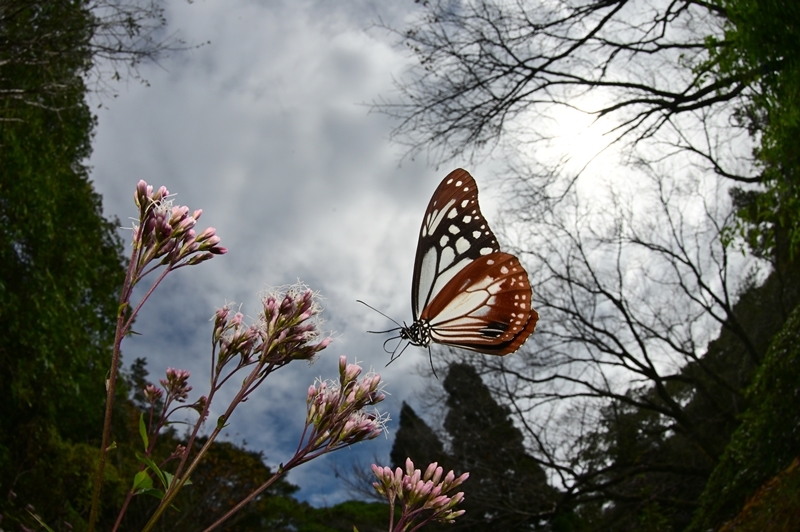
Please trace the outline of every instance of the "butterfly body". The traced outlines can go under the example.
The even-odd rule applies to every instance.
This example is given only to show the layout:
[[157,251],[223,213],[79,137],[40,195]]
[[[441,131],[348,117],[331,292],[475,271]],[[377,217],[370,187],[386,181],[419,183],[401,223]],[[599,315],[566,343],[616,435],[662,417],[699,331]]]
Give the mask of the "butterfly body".
[[412,289],[413,324],[400,328],[400,337],[413,345],[427,347],[432,342],[464,348],[487,354],[505,355],[516,351],[534,330],[539,315],[531,307],[531,290],[527,274],[515,256],[500,251],[496,238],[479,209],[477,185],[469,173],[458,168],[445,177],[433,195],[423,219],[415,261]]

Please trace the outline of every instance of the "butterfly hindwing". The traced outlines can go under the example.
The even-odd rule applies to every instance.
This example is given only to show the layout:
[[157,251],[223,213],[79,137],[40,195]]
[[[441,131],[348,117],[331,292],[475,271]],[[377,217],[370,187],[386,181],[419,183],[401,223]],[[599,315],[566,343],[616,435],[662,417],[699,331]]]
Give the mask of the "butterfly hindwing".
[[447,175],[434,193],[426,210],[421,229],[415,261],[412,289],[412,310],[415,321],[422,316],[423,311],[455,276],[478,258],[500,251],[496,237],[489,228],[479,208],[477,186],[471,175],[463,169],[457,169]]
[[515,256],[506,253],[496,252],[476,259],[456,274],[424,309],[419,319],[429,322],[431,339],[438,342],[491,354],[503,355],[516,351],[533,331],[539,316],[531,307],[531,290],[527,274]]

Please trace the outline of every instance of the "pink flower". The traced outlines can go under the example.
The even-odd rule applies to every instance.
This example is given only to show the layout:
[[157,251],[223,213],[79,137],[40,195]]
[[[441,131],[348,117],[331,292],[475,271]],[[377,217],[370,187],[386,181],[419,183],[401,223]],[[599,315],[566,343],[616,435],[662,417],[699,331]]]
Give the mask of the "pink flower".
[[163,396],[162,390],[151,384],[148,384],[145,388],[143,393],[147,402],[153,405]]
[[142,272],[147,265],[155,259],[160,259],[158,264],[175,268],[199,263],[227,252],[226,248],[219,246],[220,240],[214,228],[206,228],[197,237],[195,227],[198,219],[202,213],[200,209],[193,211],[190,216],[188,206],[174,206],[166,187],[161,187],[156,191],[143,180],[136,185],[135,201],[140,210],[139,225],[134,227],[133,238],[134,244],[140,252],[137,262],[138,271]]
[[274,364],[282,364],[294,360],[310,360],[320,351],[326,348],[332,342],[329,337],[318,340],[321,334],[320,327],[322,323],[320,316],[322,309],[318,303],[316,294],[304,285],[300,283],[268,293],[262,300],[263,312],[260,325],[263,343],[262,354],[262,361]]
[[382,401],[386,396],[381,392],[382,382],[379,375],[369,372],[359,381],[362,368],[355,364],[346,365],[346,359],[340,357],[340,382],[319,380],[309,388],[307,395],[307,414],[306,425],[313,429],[311,439],[316,447],[325,447],[329,450],[361,441],[375,438],[383,432],[387,418],[376,411],[366,412],[366,408]]
[[[451,471],[441,480],[443,469],[436,463],[430,464],[423,474],[419,469],[415,469],[412,461],[407,458],[405,472],[399,467],[394,471],[387,467],[381,467],[373,464],[372,469],[379,481],[372,484],[377,492],[388,500],[393,509],[395,501],[400,501],[401,515],[396,525],[391,530],[406,530],[413,525],[416,530],[429,521],[450,522],[465,512],[454,508],[464,499],[463,491],[449,496],[452,491],[466,480],[470,474],[465,473],[458,477]],[[393,516],[393,510],[389,514]]]
[[192,390],[192,387],[188,385],[187,381],[190,376],[190,372],[185,370],[179,370],[169,367],[166,372],[166,378],[159,381],[167,392],[167,400],[173,399],[178,402],[184,402],[188,397],[188,392]]

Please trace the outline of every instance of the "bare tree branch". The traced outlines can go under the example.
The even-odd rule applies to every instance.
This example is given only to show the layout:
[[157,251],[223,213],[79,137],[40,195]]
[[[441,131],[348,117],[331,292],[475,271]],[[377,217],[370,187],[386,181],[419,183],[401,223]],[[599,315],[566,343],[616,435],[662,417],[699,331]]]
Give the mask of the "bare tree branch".
[[[376,101],[373,108],[398,120],[393,137],[408,146],[412,156],[426,149],[441,161],[493,148],[506,137],[515,142],[523,135],[538,137],[541,123],[558,116],[558,107],[573,108],[582,96],[597,95],[587,113],[613,120],[608,130],[611,144],[624,140],[629,147],[656,136],[667,128],[672,136],[671,121],[680,116],[692,117],[697,111],[735,109],[760,71],[731,76],[710,75],[712,66],[708,36],[721,37],[725,11],[719,6],[692,0],[560,0],[553,2],[470,0],[458,2],[436,0],[425,2],[419,16],[404,30],[387,27],[417,58],[417,64],[397,83],[398,97]],[[756,176],[738,176],[715,164],[720,176],[750,183],[759,181]],[[707,152],[686,147],[710,162]]]

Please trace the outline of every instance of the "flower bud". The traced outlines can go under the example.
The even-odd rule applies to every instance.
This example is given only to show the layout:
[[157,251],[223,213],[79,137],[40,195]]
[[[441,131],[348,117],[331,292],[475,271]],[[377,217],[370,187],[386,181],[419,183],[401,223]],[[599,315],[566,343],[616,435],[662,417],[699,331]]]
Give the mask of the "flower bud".
[[[458,516],[463,515],[464,510],[453,510],[465,498],[462,491],[451,497],[447,493],[458,484],[450,485],[445,482],[439,482],[443,469],[435,463],[428,465],[423,475],[408,458],[405,464],[405,471],[398,467],[393,476],[390,470],[373,464],[372,470],[378,479],[373,485],[377,492],[392,502],[396,499],[400,501],[401,516],[400,520],[409,528],[418,529],[430,521],[451,522]],[[469,474],[465,474],[458,478],[459,483],[466,479]],[[451,470],[445,478],[453,478],[454,474]]]

